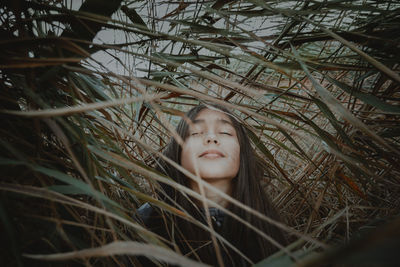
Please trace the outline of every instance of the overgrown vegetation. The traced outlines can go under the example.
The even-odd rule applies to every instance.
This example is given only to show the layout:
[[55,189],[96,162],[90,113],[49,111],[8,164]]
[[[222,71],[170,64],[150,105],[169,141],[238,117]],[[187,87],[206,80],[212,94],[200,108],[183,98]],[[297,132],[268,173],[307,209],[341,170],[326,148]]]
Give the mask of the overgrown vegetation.
[[1,262],[7,266],[40,265],[62,265],[115,266],[137,261],[116,255],[135,252],[165,262],[195,265],[142,226],[135,216],[137,207],[146,201],[165,209],[167,213],[186,214],[159,201],[153,193],[159,182],[170,183],[174,181],[155,172],[154,160],[173,134],[173,129],[183,112],[202,101],[216,102],[231,108],[248,128],[257,151],[275,175],[266,179],[266,190],[286,220],[286,230],[293,243],[289,247],[290,255],[282,251],[256,266],[319,266],[323,264],[394,265],[398,259],[400,188],[400,75],[400,1],[258,1],[156,1],[86,0],[81,6],[79,1],[18,1],[2,2],[0,10],[1,122],[1,153],[0,216],[2,227]]

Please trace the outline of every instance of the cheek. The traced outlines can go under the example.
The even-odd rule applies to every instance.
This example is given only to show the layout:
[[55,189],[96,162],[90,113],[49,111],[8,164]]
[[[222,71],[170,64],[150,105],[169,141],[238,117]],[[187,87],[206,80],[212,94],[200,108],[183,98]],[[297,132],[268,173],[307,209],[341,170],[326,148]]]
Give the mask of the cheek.
[[192,172],[194,168],[193,159],[196,152],[196,145],[192,142],[187,141],[184,145],[183,145],[181,153],[181,161],[180,163],[182,167]]
[[181,160],[180,164],[181,164],[183,168],[187,169],[188,166],[190,162],[188,160],[190,157],[187,156],[191,153],[190,152],[187,148],[183,147],[181,153]]

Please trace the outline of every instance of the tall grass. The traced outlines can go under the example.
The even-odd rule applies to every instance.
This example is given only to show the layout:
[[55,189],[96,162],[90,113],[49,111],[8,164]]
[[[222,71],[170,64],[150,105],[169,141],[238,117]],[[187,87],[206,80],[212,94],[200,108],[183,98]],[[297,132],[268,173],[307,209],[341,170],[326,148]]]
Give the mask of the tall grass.
[[[205,101],[218,103],[230,108],[248,129],[255,148],[273,175],[265,178],[266,190],[286,221],[280,227],[287,232],[292,244],[256,266],[287,266],[295,263],[302,266],[320,266],[324,264],[396,264],[396,249],[399,245],[400,153],[400,82],[399,69],[400,3],[396,1],[179,1],[105,1],[86,0],[82,5],[66,1],[19,1],[2,3],[0,7],[1,147],[0,217],[3,230],[1,260],[6,266],[43,265],[74,265],[101,266],[138,264],[135,258],[120,255],[144,255],[157,261],[184,265],[201,265],[171,249],[165,240],[148,230],[136,217],[136,208],[147,201],[169,213],[193,220],[188,214],[161,201],[155,193],[159,183],[177,184],[155,171],[155,158],[160,156],[182,114],[193,106]],[[180,188],[194,197],[202,197],[187,189]],[[230,202],[247,208],[224,194]]]

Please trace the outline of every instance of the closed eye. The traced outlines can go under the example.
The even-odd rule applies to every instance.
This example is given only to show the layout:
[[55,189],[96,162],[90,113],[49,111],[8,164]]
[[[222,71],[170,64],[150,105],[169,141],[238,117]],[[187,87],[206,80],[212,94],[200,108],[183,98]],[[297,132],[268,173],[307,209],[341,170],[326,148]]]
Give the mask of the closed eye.
[[220,134],[222,134],[232,136],[232,134],[228,132],[220,132]]

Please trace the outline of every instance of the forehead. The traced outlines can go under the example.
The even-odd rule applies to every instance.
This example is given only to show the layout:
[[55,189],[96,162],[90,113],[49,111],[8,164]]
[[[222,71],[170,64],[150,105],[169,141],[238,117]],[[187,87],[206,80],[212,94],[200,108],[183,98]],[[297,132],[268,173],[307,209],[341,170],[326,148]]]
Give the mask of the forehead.
[[222,123],[231,124],[232,126],[232,121],[230,117],[222,111],[214,110],[206,108],[206,109],[201,110],[197,115],[193,121],[195,124],[200,123],[211,123],[218,122]]

